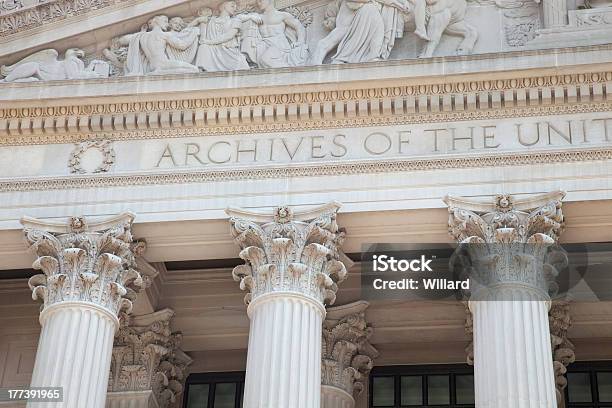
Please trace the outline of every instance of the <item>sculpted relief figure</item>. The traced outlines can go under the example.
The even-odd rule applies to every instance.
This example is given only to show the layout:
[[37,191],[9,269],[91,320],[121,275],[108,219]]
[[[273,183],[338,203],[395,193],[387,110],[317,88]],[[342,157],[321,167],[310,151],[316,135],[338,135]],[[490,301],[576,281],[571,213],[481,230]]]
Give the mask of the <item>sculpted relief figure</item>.
[[184,50],[176,47],[166,47],[166,51],[170,59],[177,61],[182,61],[193,65],[198,49],[199,28],[194,26],[196,26],[203,20],[199,17],[188,24],[180,17],[174,17],[169,20],[169,26],[172,33],[184,44],[189,44]]
[[109,66],[107,62],[98,60],[94,60],[86,67],[82,59],[84,56],[84,51],[76,48],[70,48],[65,53],[63,61],[58,59],[59,53],[53,49],[47,49],[35,53],[10,66],[4,65],[0,67],[0,74],[5,77],[1,82],[24,82],[44,80],[54,80],[77,79],[99,78],[108,77],[109,73]]
[[403,37],[404,25],[404,14],[411,13],[415,21],[415,35],[428,42],[419,57],[431,57],[438,46],[443,33],[465,37],[457,50],[459,54],[471,53],[479,35],[474,27],[465,22],[467,4],[466,0],[336,0],[329,5],[326,11],[324,25],[332,31],[319,42],[309,62],[314,65],[321,65],[326,55],[336,49],[336,53],[332,58],[332,63],[365,62],[388,59],[397,39]]
[[180,51],[186,51],[197,42],[197,36],[192,31],[186,35],[172,31],[166,31],[170,28],[167,16],[160,15],[152,18],[148,24],[149,31],[142,31],[138,33],[125,35],[119,39],[120,44],[129,46],[125,66],[125,75],[132,75],[186,73],[199,72],[198,68],[194,65],[181,59]]
[[439,44],[443,33],[464,37],[457,50],[457,54],[461,55],[470,54],[473,50],[478,37],[478,32],[474,27],[465,21],[467,6],[467,0],[426,0],[429,8],[429,20],[427,26],[427,35],[430,40],[419,57],[424,58],[432,57]]
[[304,65],[308,56],[308,51],[306,43],[306,31],[304,26],[290,13],[279,11],[274,7],[272,0],[258,0],[257,3],[260,10],[261,24],[251,24],[241,45],[241,49],[259,68],[272,68]]
[[240,51],[240,36],[242,32],[243,22],[250,21],[256,24],[262,24],[263,20],[260,16],[251,14],[235,16],[237,9],[237,5],[235,1],[231,0],[222,3],[219,7],[219,11],[217,16],[213,16],[208,20],[207,24],[202,24],[200,30],[200,46],[198,50],[196,65],[207,71],[227,71],[247,69],[250,68],[245,55]]
[[324,25],[332,31],[319,42],[310,59],[310,63],[314,65],[321,65],[327,54],[337,48],[336,54],[332,58],[332,63],[361,62],[367,62],[381,59],[384,36],[384,22],[377,5],[369,0],[335,0],[327,7]]

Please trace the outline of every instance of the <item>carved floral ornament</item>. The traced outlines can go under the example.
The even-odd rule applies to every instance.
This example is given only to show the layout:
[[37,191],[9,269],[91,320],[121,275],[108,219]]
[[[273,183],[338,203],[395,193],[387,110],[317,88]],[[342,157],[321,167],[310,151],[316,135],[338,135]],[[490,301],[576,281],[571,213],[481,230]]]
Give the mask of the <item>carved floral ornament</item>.
[[175,314],[171,309],[164,309],[150,314],[122,319],[122,325],[116,335],[114,342],[108,388],[108,392],[143,391],[152,391],[159,408],[166,408],[175,402],[182,392],[187,367],[193,360],[180,349],[182,338],[181,332],[171,332],[170,321]]
[[249,292],[245,297],[246,304],[265,294],[279,291],[301,293],[322,303],[333,304],[338,290],[338,283],[344,280],[347,272],[340,259],[340,249],[344,240],[344,231],[339,228],[336,222],[336,214],[341,205],[337,203],[332,203],[310,211],[295,213],[287,207],[280,207],[275,210],[273,216],[266,216],[237,209],[228,209],[232,236],[241,249],[240,256],[246,263],[235,267],[232,273],[233,278],[240,283],[240,288]]
[[105,221],[88,223],[81,217],[72,217],[67,224],[51,223],[26,217],[21,220],[23,226],[27,243],[38,257],[32,267],[43,272],[30,278],[28,282],[34,300],[42,300],[42,311],[53,305],[67,301],[90,302],[102,307],[115,316],[123,309],[129,313],[133,301],[143,285],[142,278],[136,268],[135,259],[130,247],[132,241],[131,226],[134,215],[128,213]]
[[257,0],[254,9],[232,0],[223,1],[214,11],[205,6],[195,16],[187,18],[159,15],[152,18],[137,33],[129,33],[112,39],[108,48],[86,66],[82,50],[70,48],[61,61],[57,50],[49,49],[37,52],[12,65],[0,67],[4,82],[98,78],[116,75],[134,76],[244,70],[255,68],[272,68],[320,65],[329,57],[332,63],[357,63],[387,60],[396,43],[403,35],[405,20],[415,20],[415,34],[428,42],[419,57],[432,57],[439,44],[441,35],[446,32],[463,38],[457,49],[457,54],[470,54],[478,38],[478,31],[466,21],[467,0],[405,0],[361,2],[354,0],[333,0],[326,8],[323,27],[331,32],[322,39],[312,51],[308,49],[306,27],[313,25],[313,13],[306,8],[293,5],[278,11],[272,0]]

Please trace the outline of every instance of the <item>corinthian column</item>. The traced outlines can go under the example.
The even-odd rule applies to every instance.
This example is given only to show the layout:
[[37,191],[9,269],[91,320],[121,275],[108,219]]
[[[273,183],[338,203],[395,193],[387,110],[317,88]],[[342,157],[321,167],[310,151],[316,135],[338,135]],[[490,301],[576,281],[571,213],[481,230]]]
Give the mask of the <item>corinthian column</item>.
[[130,246],[132,241],[131,226],[134,216],[130,213],[87,225],[83,218],[73,217],[68,224],[53,223],[29,218],[22,218],[26,239],[38,256],[32,267],[43,272],[30,278],[29,285],[33,292],[33,299],[42,301],[40,317],[41,331],[31,383],[31,387],[63,387],[63,403],[28,403],[28,407],[104,408],[114,335],[119,325],[118,313],[123,310],[129,312],[134,298],[143,283],[139,273],[134,269],[135,261]]
[[115,343],[113,348],[108,397],[107,408],[167,408],[176,402],[182,394],[186,368],[193,360],[179,348],[183,336],[178,332],[172,332],[170,328],[170,321],[175,314],[171,309],[164,309],[153,313],[124,319],[115,339]]
[[233,269],[233,278],[240,283],[241,289],[249,291],[245,298],[250,325],[244,401],[244,408],[319,408],[321,395],[321,336],[322,322],[325,316],[325,303],[333,304],[337,288],[337,283],[345,279],[346,269],[339,259],[339,252],[344,236],[336,222],[336,214],[340,206],[336,202],[306,212],[294,213],[287,207],[279,207],[269,216],[233,209],[227,209],[230,220],[232,235],[242,249],[239,256],[247,262]]
[[373,366],[373,359],[379,355],[376,349],[369,343],[369,339],[372,334],[372,329],[365,320],[365,311],[369,305],[366,301],[361,301],[346,305],[329,308],[323,329],[321,408],[354,408],[355,404],[354,396],[358,396],[365,388],[369,373]]
[[473,316],[475,391],[476,406],[480,408],[548,408],[556,406],[555,383],[552,359],[548,314],[550,303],[549,291],[554,291],[556,270],[549,260],[549,249],[556,241],[563,228],[561,203],[564,193],[558,192],[515,201],[509,196],[497,196],[494,206],[465,199],[446,197],[449,208],[449,230],[452,236],[466,247],[471,263],[469,307]]

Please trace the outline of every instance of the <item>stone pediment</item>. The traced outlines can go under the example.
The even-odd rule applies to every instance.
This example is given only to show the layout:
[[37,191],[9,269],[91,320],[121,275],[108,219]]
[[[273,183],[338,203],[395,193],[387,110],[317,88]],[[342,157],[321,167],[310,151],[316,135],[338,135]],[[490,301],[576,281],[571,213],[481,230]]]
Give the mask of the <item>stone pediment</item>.
[[331,64],[339,64],[518,51],[523,49],[556,47],[555,38],[568,38],[567,46],[609,43],[612,31],[612,7],[567,10],[564,26],[544,27],[551,22],[546,10],[557,0],[545,0],[541,3],[529,0],[372,0],[365,2],[354,0],[278,0],[275,5],[269,0],[240,0],[236,2],[159,0],[54,0],[43,2],[5,0],[0,3],[0,65],[4,65],[1,72],[6,82],[61,79],[76,79],[226,71]]

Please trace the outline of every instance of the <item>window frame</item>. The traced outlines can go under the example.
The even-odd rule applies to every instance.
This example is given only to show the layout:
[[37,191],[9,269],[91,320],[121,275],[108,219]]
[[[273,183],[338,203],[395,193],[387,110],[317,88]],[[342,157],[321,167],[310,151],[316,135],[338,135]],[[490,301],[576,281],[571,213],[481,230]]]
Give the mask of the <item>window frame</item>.
[[599,391],[597,373],[612,373],[612,360],[603,361],[577,362],[570,364],[567,368],[567,373],[588,373],[589,375],[591,390],[591,394],[593,398],[593,402],[569,402],[569,390],[570,386],[569,381],[567,386],[564,390],[564,398],[567,408],[579,408],[583,407],[594,408],[607,408],[612,407],[612,401],[606,402],[599,402]]
[[[457,404],[456,399],[456,375],[474,375],[473,367],[466,364],[436,364],[434,365],[408,365],[386,366],[374,367],[369,376],[368,408],[416,408],[424,406],[428,408],[474,408],[475,404]],[[401,377],[406,377],[409,376],[422,376],[421,382],[423,401],[425,405],[417,406],[401,406]],[[428,402],[428,376],[434,376],[437,375],[449,375],[449,405],[426,405]],[[389,407],[374,407],[373,402],[374,395],[373,388],[373,382],[375,377],[394,377],[394,405]]]
[[183,400],[182,407],[186,408],[189,400],[189,390],[191,385],[209,384],[208,403],[208,407],[214,407],[214,402],[216,389],[216,385],[220,383],[234,383],[237,385],[235,397],[235,407],[240,407],[244,390],[245,372],[236,371],[234,372],[220,372],[198,373],[193,373],[188,376],[185,383],[185,391],[183,394]]

